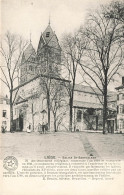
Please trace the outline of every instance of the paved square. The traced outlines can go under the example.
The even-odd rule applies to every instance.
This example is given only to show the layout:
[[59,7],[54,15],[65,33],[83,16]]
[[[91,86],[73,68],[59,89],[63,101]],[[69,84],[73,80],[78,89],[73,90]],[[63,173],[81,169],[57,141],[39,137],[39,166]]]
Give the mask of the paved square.
[[36,132],[30,133],[22,132],[20,133],[17,132],[13,133],[9,133],[1,134],[1,158],[3,159],[7,156],[14,156],[18,158],[22,158],[26,159],[27,158],[38,159],[48,155],[57,156],[79,156],[83,157],[92,156],[99,157],[105,159],[124,159],[124,135],[122,134],[110,134],[104,135],[101,133],[76,132],[73,133],[69,132],[64,132],[50,133],[44,134],[34,133]]

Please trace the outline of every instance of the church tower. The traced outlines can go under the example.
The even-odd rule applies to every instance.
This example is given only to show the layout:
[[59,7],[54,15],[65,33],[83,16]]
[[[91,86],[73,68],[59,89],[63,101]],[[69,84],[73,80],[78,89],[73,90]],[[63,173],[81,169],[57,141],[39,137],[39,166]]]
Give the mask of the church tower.
[[35,52],[35,50],[32,45],[31,40],[28,46],[24,52],[23,52],[20,69],[20,84],[22,84],[32,79],[39,74],[43,74],[55,77],[59,77],[61,74],[61,47],[60,47],[58,39],[54,31],[53,31],[49,22],[48,26],[47,27],[43,33],[41,34],[37,50],[37,52]]
[[32,45],[31,40],[28,46],[24,52],[23,53],[21,62],[20,73],[20,84],[25,83],[25,82],[30,80],[31,79],[35,76],[35,66],[36,66],[35,62],[36,54],[35,50]]
[[59,76],[61,71],[61,65],[60,67],[61,61],[61,47],[60,47],[58,39],[55,33],[52,29],[50,23],[50,21],[47,27],[43,33],[41,35],[38,46],[37,53],[37,59],[39,64],[39,68],[40,73],[44,74],[48,74],[49,73],[50,75]]

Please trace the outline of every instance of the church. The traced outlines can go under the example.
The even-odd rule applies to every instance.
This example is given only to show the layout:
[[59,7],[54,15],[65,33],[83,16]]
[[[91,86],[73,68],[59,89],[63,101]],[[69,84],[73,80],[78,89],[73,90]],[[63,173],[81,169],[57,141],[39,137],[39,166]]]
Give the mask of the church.
[[[21,61],[20,70],[20,81],[18,86],[13,91],[16,96],[13,113],[14,125],[14,129],[17,131],[27,131],[27,128],[30,124],[32,131],[38,132],[39,122],[42,126],[44,119],[46,119],[49,132],[50,131],[69,131],[69,100],[68,87],[71,87],[71,82],[62,77],[61,70],[61,53],[62,51],[57,37],[55,33],[52,29],[50,23],[49,23],[47,27],[40,37],[36,52],[30,40],[29,44],[23,53]],[[103,97],[101,93],[97,89],[90,86],[85,86],[76,84],[74,90],[73,113],[73,131],[96,130],[102,131],[102,113],[103,107],[101,103],[103,101]],[[108,118],[108,127],[110,133],[116,132],[116,94],[110,93],[109,96],[111,97],[115,97],[114,101],[109,100],[109,108],[111,117]]]
[[32,131],[38,131],[38,126],[40,122],[41,125],[43,120],[45,116],[48,124],[48,129],[51,131],[67,130],[69,121],[69,114],[68,112],[69,108],[67,91],[67,87],[70,82],[61,77],[61,48],[57,37],[55,33],[52,29],[50,23],[49,23],[45,31],[41,34],[37,50],[36,52],[31,42],[31,41],[23,53],[21,61],[20,70],[20,82],[18,86],[14,90],[14,94],[18,93],[17,94],[14,107],[13,114],[14,124],[14,128],[17,131],[26,131],[27,127],[31,124]]

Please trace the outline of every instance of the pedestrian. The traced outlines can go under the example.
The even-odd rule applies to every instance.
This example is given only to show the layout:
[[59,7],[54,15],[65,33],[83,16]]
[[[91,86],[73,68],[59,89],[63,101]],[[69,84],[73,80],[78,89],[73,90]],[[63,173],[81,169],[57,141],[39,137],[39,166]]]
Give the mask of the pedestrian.
[[27,128],[27,133],[31,133],[32,129],[32,126],[30,122]]
[[42,124],[42,131],[44,135],[46,133],[47,121],[47,116],[45,115],[43,115]]
[[38,131],[41,135],[42,133],[42,126],[40,122],[38,125]]
[[2,121],[1,132],[4,133],[6,132],[6,127],[7,129],[6,125],[6,121]]

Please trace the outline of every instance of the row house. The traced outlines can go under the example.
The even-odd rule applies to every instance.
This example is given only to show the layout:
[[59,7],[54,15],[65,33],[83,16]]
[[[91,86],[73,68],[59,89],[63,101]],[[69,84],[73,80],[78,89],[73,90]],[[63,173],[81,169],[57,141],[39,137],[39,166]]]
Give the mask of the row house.
[[120,86],[116,88],[117,92],[117,131],[120,133],[124,133],[124,77],[122,77],[122,85],[120,85]]
[[10,103],[9,99],[7,95],[5,96],[0,95],[0,128],[2,125],[6,126],[6,131],[10,131]]

